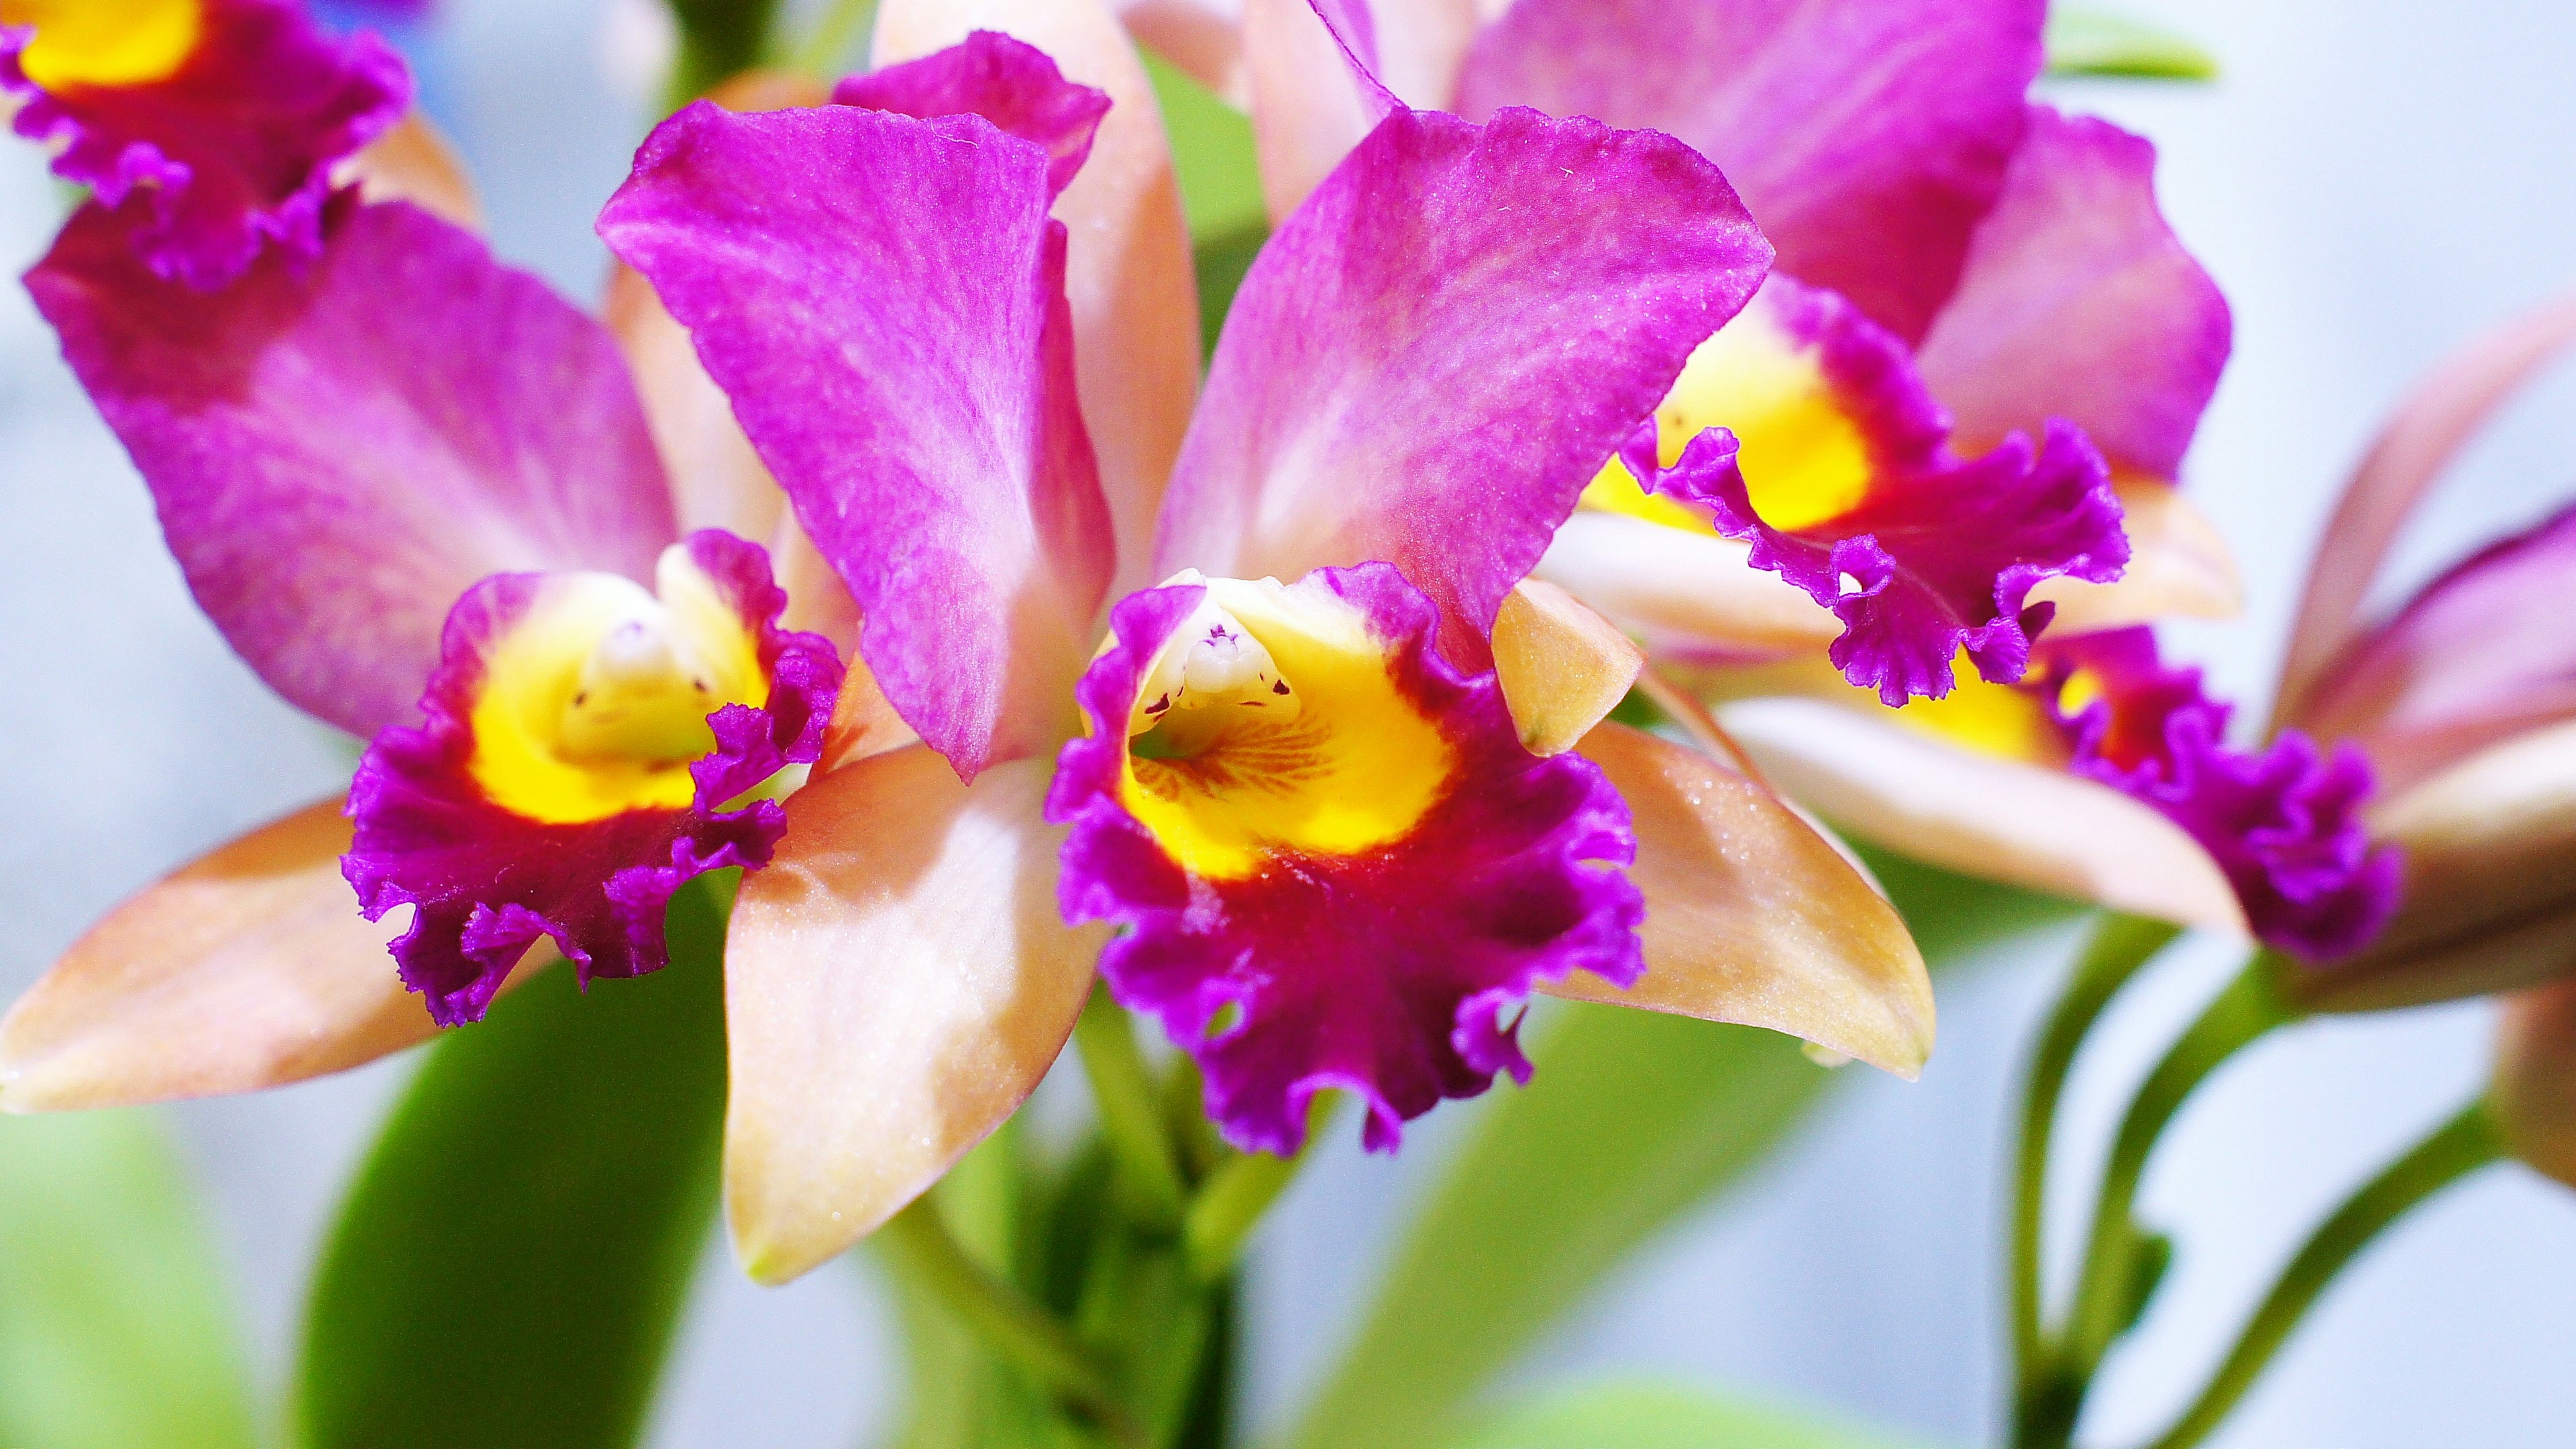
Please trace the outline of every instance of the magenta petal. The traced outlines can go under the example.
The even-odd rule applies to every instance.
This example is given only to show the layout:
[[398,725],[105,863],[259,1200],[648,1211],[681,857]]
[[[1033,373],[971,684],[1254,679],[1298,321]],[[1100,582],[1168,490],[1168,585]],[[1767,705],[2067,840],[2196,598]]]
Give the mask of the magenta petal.
[[1237,296],[1165,503],[1155,571],[1292,579],[1314,568],[1391,560],[1442,606],[1451,657],[1480,666],[1500,599],[1535,563],[1587,483],[1637,419],[1651,414],[1693,347],[1737,312],[1762,279],[1769,251],[1721,175],[1671,138],[1513,110],[1478,128],[1439,113],[1397,112],[1380,125],[1268,242]]
[[2359,949],[2386,924],[2397,903],[2401,862],[2395,850],[2372,848],[2360,811],[2373,789],[2372,769],[2359,751],[2346,744],[2324,757],[2308,737],[2289,731],[2259,754],[2230,748],[2224,739],[2232,707],[2204,693],[2199,670],[2162,664],[2151,631],[2139,627],[2044,645],[2052,679],[2099,695],[2062,723],[2073,747],[2072,770],[2128,793],[2170,817],[2208,851],[2236,891],[2258,938],[2308,959],[2327,959]]
[[125,245],[118,221],[96,205],[78,213],[26,285],[61,336],[66,357],[151,487],[167,537],[199,601],[236,650],[287,700],[361,736],[407,718],[438,657],[442,619],[468,586],[499,571],[594,569],[649,580],[657,554],[676,535],[667,487],[626,368],[609,333],[530,276],[498,265],[479,240],[402,203],[362,208],[339,202],[320,262],[301,266],[272,255],[223,292],[199,295],[150,275]]
[[2233,321],[2217,285],[2176,239],[2155,202],[2153,144],[2098,119],[2065,117],[2036,105],[1996,205],[1976,234],[1957,293],[1939,315],[1917,358],[1924,379],[1953,413],[1959,436],[1981,446],[2060,417],[2080,427],[2114,465],[2173,478],[2230,352]]
[[994,31],[976,31],[960,44],[930,56],[842,80],[831,93],[833,102],[920,118],[966,114],[979,114],[1005,133],[1035,143],[1049,154],[1049,193],[1062,193],[1087,158],[1100,121],[1110,109],[1110,97],[1097,89],[1065,80],[1054,61],[1036,48]]
[[2392,793],[2512,736],[2576,716],[2576,644],[2560,611],[2576,593],[2576,507],[2521,534],[2493,544],[2448,570],[2384,623],[2350,642],[2323,671],[2299,718],[2319,738],[2349,740],[2365,751]]
[[1050,157],[973,114],[922,120],[844,106],[737,116],[700,102],[659,126],[598,224],[610,247],[648,277],[695,345],[813,540],[847,582],[865,620],[861,649],[890,702],[963,775],[1050,746],[1070,724],[1069,690],[1089,653],[1092,624],[1115,560],[1109,517],[1076,398],[1064,277],[1065,230],[1048,219]]
[[1775,572],[1833,610],[1846,626],[1828,656],[1854,685],[1875,689],[1891,707],[1913,696],[1942,697],[1952,688],[1954,659],[1963,650],[1990,682],[2018,681],[2026,668],[2031,638],[2053,614],[2052,605],[2024,605],[2029,590],[2043,578],[2060,575],[2100,582],[2119,576],[2129,552],[2106,466],[2078,431],[2052,420],[2037,446],[2015,434],[1978,459],[1960,460],[1947,450],[1945,418],[1914,375],[1901,343],[1833,294],[1774,277],[1763,298],[1791,339],[1815,349],[1822,377],[1871,442],[1872,477],[1857,506],[1822,522],[1785,531],[1756,513],[1731,434],[1715,427],[1688,442],[1672,469],[1657,469],[1657,427],[1651,421],[1634,430],[1619,457],[1648,490],[1709,508],[1718,532],[1749,544],[1751,566]]
[[371,921],[404,903],[417,907],[412,924],[392,947],[403,976],[443,1026],[477,1020],[524,951],[546,936],[574,963],[584,979],[644,975],[667,963],[663,912],[678,886],[708,869],[765,865],[786,821],[779,803],[764,798],[730,811],[722,806],[790,764],[816,761],[843,671],[828,641],[777,627],[786,596],[772,581],[765,551],[720,532],[704,531],[688,539],[689,554],[753,631],[772,692],[765,708],[729,705],[711,717],[719,748],[691,766],[696,798],[687,810],[639,809],[580,824],[547,823],[522,816],[488,798],[468,770],[476,747],[470,717],[483,680],[487,650],[544,595],[546,575],[513,574],[484,581],[459,601],[447,624],[444,657],[422,700],[423,726],[386,729],[363,757],[347,803],[357,836],[343,868]]
[[331,168],[392,126],[410,105],[411,80],[399,56],[371,34],[335,39],[316,26],[294,0],[202,0],[202,33],[196,49],[167,79],[133,86],[70,85],[57,95],[30,83],[18,61],[31,32],[0,26],[0,91],[26,98],[13,126],[21,136],[62,147],[52,163],[57,175],[95,187],[100,203],[114,209],[155,274],[202,289],[218,288],[240,275],[271,240],[294,256],[310,257],[322,248],[321,218]]
[[1971,233],[1997,194],[2024,126],[2024,94],[2041,67],[2042,0],[1519,0],[1475,42],[1462,75],[1458,110],[1473,119],[1510,103],[1671,133],[1717,162],[1740,191],[1790,274],[1841,292],[1902,338],[1918,339],[1958,279]]
[[1391,566],[1320,571],[1309,579],[1364,613],[1373,636],[1390,650],[1401,690],[1446,736],[1458,759],[1451,782],[1405,837],[1353,856],[1281,851],[1251,877],[1214,880],[1188,874],[1120,801],[1127,728],[1142,671],[1202,597],[1200,585],[1141,591],[1112,610],[1114,639],[1079,686],[1093,734],[1064,746],[1047,818],[1070,825],[1059,892],[1068,920],[1116,922],[1129,928],[1104,949],[1100,969],[1120,1002],[1157,1015],[1205,1074],[1207,1111],[1245,1149],[1291,1154],[1304,1141],[1306,1104],[1318,1090],[1348,1090],[1367,1104],[1365,1139],[1372,1151],[1396,1147],[1403,1123],[1446,1099],[1479,1094],[1499,1071],[1526,1081],[1530,1068],[1515,1039],[1521,1005],[1534,985],[1582,969],[1624,986],[1641,975],[1642,896],[1621,870],[1635,854],[1628,808],[1594,764],[1571,752],[1540,761],[1523,750],[1493,672],[1463,675],[1440,656],[1438,611]]

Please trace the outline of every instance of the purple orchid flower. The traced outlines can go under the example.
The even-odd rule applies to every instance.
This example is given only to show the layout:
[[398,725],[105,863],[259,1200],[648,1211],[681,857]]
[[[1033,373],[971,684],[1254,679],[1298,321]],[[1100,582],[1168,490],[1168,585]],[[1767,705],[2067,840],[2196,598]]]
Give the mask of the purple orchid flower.
[[2096,121],[2067,119],[2024,98],[2041,65],[2041,0],[1985,0],[1965,6],[1837,0],[1782,6],[1720,0],[1523,0],[1485,24],[1467,7],[1262,2],[1244,16],[1254,115],[1274,208],[1297,197],[1392,96],[1478,118],[1508,103],[1669,132],[1721,164],[1779,250],[1779,269],[1755,303],[1695,355],[1645,432],[1610,461],[1542,569],[1669,657],[1700,663],[1826,651],[1850,680],[1894,700],[1946,692],[1961,653],[1990,681],[2020,678],[2032,635],[2064,609],[2064,624],[2095,629],[2169,613],[2227,613],[2237,593],[2223,547],[2169,483],[2228,348],[2225,303],[2155,214],[2147,145]]
[[[26,282],[75,371],[142,471],[190,588],[229,642],[274,689],[318,719],[371,740],[350,791],[249,835],[149,890],[93,930],[0,1024],[0,1091],[13,1109],[88,1106],[250,1089],[357,1064],[479,1015],[516,968],[548,942],[588,978],[641,974],[664,964],[663,907],[681,882],[711,868],[761,865],[785,826],[775,794],[822,757],[843,673],[833,644],[788,623],[847,611],[828,572],[800,579],[794,613],[763,549],[719,528],[687,527],[659,454],[617,337],[529,276],[498,265],[475,237],[406,203],[367,204],[345,191],[324,208],[320,254],[306,263],[272,250],[222,292],[200,293],[151,273],[102,202],[83,207]],[[845,749],[872,694],[852,689],[838,725]],[[378,921],[408,905],[400,933]]]
[[[654,285],[858,606],[872,677],[924,743],[827,767],[787,803],[788,835],[739,899],[727,961],[733,1093],[727,1193],[738,1247],[757,1277],[792,1277],[875,1226],[1016,1107],[1062,1046],[1098,967],[1122,1002],[1159,1016],[1206,1073],[1210,1113],[1244,1146],[1293,1149],[1315,1092],[1346,1089],[1366,1104],[1371,1145],[1391,1148],[1405,1119],[1527,1066],[1513,1037],[1519,1003],[1535,988],[1774,1026],[1906,1073],[1928,1047],[1929,989],[1901,924],[1832,846],[1746,776],[1683,747],[1599,722],[1638,664],[1613,629],[1525,575],[1603,457],[1760,281],[1767,250],[1714,166],[1664,137],[1510,111],[1481,126],[1436,113],[1392,113],[1280,229],[1243,285],[1202,395],[1117,342],[1186,328],[1189,311],[1094,304],[1179,234],[1177,207],[1139,224],[1168,154],[1136,67],[1105,7],[1031,3],[1012,17],[1052,51],[966,28],[956,6],[918,2],[881,13],[879,55],[921,57],[844,84],[834,105],[745,116],[693,105],[657,129],[599,227],[614,251]],[[1151,422],[1187,420],[1155,471]],[[1101,90],[1063,78],[1069,56]]]
[[55,173],[91,187],[156,275],[200,289],[220,288],[239,276],[271,245],[302,261],[318,256],[333,168],[394,127],[411,101],[411,80],[398,55],[370,34],[335,39],[315,24],[297,0],[0,0],[0,91],[23,101],[12,124],[19,135],[57,147]]

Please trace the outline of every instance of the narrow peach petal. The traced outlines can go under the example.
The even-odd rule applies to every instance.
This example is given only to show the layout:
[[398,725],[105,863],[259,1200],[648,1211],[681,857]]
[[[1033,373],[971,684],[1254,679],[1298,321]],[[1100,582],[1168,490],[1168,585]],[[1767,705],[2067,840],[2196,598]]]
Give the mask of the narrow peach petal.
[[1634,812],[1638,856],[1630,874],[1645,896],[1645,978],[1625,992],[1585,973],[1547,989],[1553,994],[1784,1031],[1908,1079],[1917,1077],[1934,1044],[1934,1004],[1925,964],[1892,905],[1833,846],[1768,791],[1710,756],[1624,726],[1604,723],[1582,742],[1581,752],[1604,770]]
[[2244,935],[2247,929],[2235,895],[2217,866],[2179,827],[2127,795],[2056,769],[1976,754],[1902,725],[1824,701],[1777,698],[1744,701],[1721,710],[1726,725],[1778,789],[1860,838],[1945,868],[2161,919]]
[[2372,834],[2403,852],[2404,891],[2398,913],[2369,948],[2357,955],[2297,974],[2300,1000],[2320,1011],[2382,1009],[2528,986],[2576,969],[2576,721],[2498,744],[2386,801],[2371,813]]
[[334,173],[335,184],[357,184],[366,202],[407,201],[459,227],[480,232],[483,222],[479,201],[469,175],[446,136],[416,108],[398,124],[347,161]]
[[672,318],[642,275],[620,263],[613,268],[604,303],[605,319],[625,355],[645,409],[647,422],[671,483],[675,513],[683,531],[718,527],[755,542],[771,539],[788,515],[784,494],[755,453],[734,416],[730,402],[702,368],[687,330]]
[[1106,91],[1113,102],[1080,173],[1056,201],[1052,212],[1069,230],[1066,288],[1073,319],[1079,392],[1118,542],[1119,568],[1108,597],[1114,600],[1153,581],[1145,576],[1160,499],[1187,427],[1198,387],[1201,326],[1192,248],[1158,101],[1135,47],[1103,0],[885,0],[878,12],[874,55],[879,66],[919,58],[961,41],[976,28],[1002,31],[1046,51],[1069,79]]
[[2567,979],[2507,999],[2500,1023],[2490,1103],[2511,1152],[2523,1162],[2562,1183],[2576,1188],[2576,979]]
[[1415,109],[1452,110],[1464,59],[1480,25],[1476,0],[1403,0],[1396,4],[1376,3],[1373,13],[1379,77],[1396,96]]
[[0,1021],[0,1106],[14,1112],[99,1107],[250,1091],[353,1067],[433,1036],[436,1029],[418,997],[405,990],[386,948],[404,922],[366,923],[339,867],[353,832],[336,799],[320,802],[234,841],[125,901],[87,934]]
[[781,518],[769,544],[774,579],[789,597],[779,622],[783,628],[818,634],[829,640],[852,670],[864,667],[857,649],[862,616],[841,578],[791,513]]
[[928,1188],[959,1156],[1010,1116],[1058,1056],[1086,997],[1103,931],[1065,926],[1055,899],[1059,832],[1040,823],[1049,767],[1032,759],[994,766],[965,786],[933,751],[915,746],[865,760],[824,777],[788,800],[789,829],[771,866],[745,880],[731,925],[726,976],[730,1092],[724,1160],[728,1211],[738,1255],[754,1279],[783,1283],[832,1257]]
[[1356,82],[1340,47],[1307,0],[1246,0],[1243,35],[1253,99],[1252,116],[1264,200],[1274,224],[1284,220],[1370,131],[1378,118]]
[[1561,526],[1536,571],[1644,640],[1653,653],[1684,658],[1759,658],[1782,653],[1821,655],[1842,632],[1841,621],[1799,588],[1748,564],[1748,545],[1615,513],[1587,509],[1574,514]]
[[2443,361],[2387,421],[2346,485],[2309,572],[2276,698],[2276,720],[2283,728],[2301,725],[2301,708],[2323,670],[2356,629],[2358,615],[2390,547],[2415,507],[2468,440],[2541,369],[2576,343],[2576,296],[2562,298],[2476,339]]
[[1553,584],[1531,578],[1519,584],[1501,605],[1492,636],[1495,663],[1506,700],[1526,748],[1544,758],[1572,748],[1621,701],[1643,666],[1643,654],[1613,625]]
[[2058,610],[2050,631],[2061,636],[2182,617],[2223,619],[2241,612],[2244,591],[2233,555],[2218,527],[2172,484],[2133,473],[2114,477],[2132,552],[2122,577],[2103,585],[2061,576],[2046,580],[2033,589],[2030,599],[2055,603]]
[[1252,103],[1250,79],[1244,62],[1240,5],[1217,4],[1214,0],[1118,0],[1119,19],[1142,46],[1150,49],[1236,109],[1248,110]]

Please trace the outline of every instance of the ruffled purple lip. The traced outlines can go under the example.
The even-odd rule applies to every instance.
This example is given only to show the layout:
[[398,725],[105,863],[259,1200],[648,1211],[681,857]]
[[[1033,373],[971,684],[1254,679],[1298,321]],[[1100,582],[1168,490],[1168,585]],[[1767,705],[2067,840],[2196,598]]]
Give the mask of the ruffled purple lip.
[[2367,759],[2348,743],[2326,756],[2304,735],[2290,731],[2258,754],[2230,748],[2224,741],[2232,707],[2205,694],[2199,670],[2162,664],[2150,630],[2135,628],[2050,643],[2043,652],[2053,685],[2061,687],[2080,672],[2100,687],[2101,696],[2058,720],[2073,749],[2071,769],[2147,803],[2181,826],[2222,867],[2258,939],[2309,960],[2329,960],[2364,947],[2385,925],[2398,904],[2401,860],[2393,848],[2373,848],[2360,814],[2374,783]]
[[2032,586],[2053,575],[2107,583],[2124,570],[2129,550],[2107,467],[2077,429],[2052,421],[2036,447],[2017,434],[1980,458],[1961,460],[1948,452],[1949,420],[1917,378],[1903,344],[1835,295],[1774,275],[1761,299],[1794,341],[1817,349],[1824,377],[1871,443],[1873,475],[1860,504],[1837,517],[1795,530],[1773,527],[1755,510],[1732,433],[1714,427],[1688,441],[1672,469],[1659,468],[1657,424],[1642,423],[1620,452],[1621,461],[1647,490],[1707,509],[1719,533],[1749,544],[1751,565],[1778,574],[1833,610],[1846,626],[1829,655],[1848,680],[1895,706],[1914,696],[1943,697],[1953,686],[1953,662],[1963,650],[1989,682],[2010,683],[2024,676],[2032,639],[2051,619],[2053,605],[2024,603]]
[[202,35],[194,52],[164,80],[125,86],[68,86],[58,95],[34,85],[20,63],[34,30],[0,26],[0,89],[25,100],[12,126],[24,138],[61,147],[51,166],[57,175],[87,186],[127,224],[135,249],[159,276],[208,291],[231,283],[272,243],[299,257],[318,256],[331,168],[389,129],[409,107],[412,81],[399,55],[371,34],[334,39],[313,23],[293,0],[203,0]]
[[544,574],[500,575],[469,590],[448,619],[441,664],[422,697],[423,725],[382,731],[363,757],[346,808],[358,827],[343,869],[371,921],[403,903],[417,907],[414,921],[392,948],[404,979],[442,1026],[477,1021],[522,954],[546,937],[589,979],[647,974],[668,962],[662,923],[671,894],[708,869],[765,865],[786,822],[782,806],[767,798],[722,808],[789,765],[818,760],[843,666],[827,640],[777,627],[787,596],[773,583],[765,551],[722,532],[702,531],[686,540],[692,558],[757,634],[759,659],[772,684],[766,708],[730,704],[709,717],[718,748],[690,766],[695,798],[687,809],[640,809],[577,825],[533,821],[490,800],[468,771],[476,745],[469,718],[483,679],[485,647],[525,614],[545,583]]
[[1642,898],[1622,870],[1635,853],[1627,807],[1593,764],[1571,753],[1540,761],[1521,748],[1494,674],[1461,675],[1438,652],[1439,611],[1390,564],[1319,570],[1295,587],[1324,592],[1361,613],[1387,653],[1394,686],[1447,740],[1456,760],[1448,786],[1401,840],[1347,857],[1279,850],[1249,878],[1214,880],[1189,874],[1120,800],[1130,712],[1153,656],[1203,597],[1198,585],[1140,591],[1112,610],[1113,644],[1084,676],[1078,694],[1093,733],[1064,746],[1046,815],[1069,826],[1059,893],[1068,920],[1116,922],[1129,928],[1105,948],[1100,968],[1121,1003],[1155,1015],[1204,1072],[1208,1110],[1230,1140],[1248,1149],[1291,1154],[1304,1141],[1306,1105],[1319,1090],[1346,1089],[1367,1104],[1366,1145],[1392,1151],[1405,1123],[1445,1099],[1479,1094],[1500,1071],[1525,1081],[1531,1067],[1517,1044],[1518,1009],[1536,983],[1586,969],[1624,986],[1641,975]]

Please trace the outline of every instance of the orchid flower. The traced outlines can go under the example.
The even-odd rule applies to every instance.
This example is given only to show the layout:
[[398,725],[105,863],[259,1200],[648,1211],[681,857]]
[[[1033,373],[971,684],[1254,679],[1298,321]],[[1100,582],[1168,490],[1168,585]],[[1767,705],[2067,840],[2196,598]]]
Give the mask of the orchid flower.
[[[1169,173],[1162,139],[1129,51],[1105,7],[887,4],[875,74],[843,83],[833,105],[745,116],[693,105],[658,128],[599,225],[614,252],[650,280],[859,607],[873,678],[923,743],[823,767],[787,804],[787,836],[738,901],[728,953],[728,1203],[738,1249],[756,1277],[798,1274],[884,1220],[1018,1105],[1063,1045],[1097,969],[1121,1003],[1157,1016],[1203,1071],[1210,1116],[1240,1146],[1291,1151],[1319,1090],[1358,1097],[1370,1146],[1392,1148],[1406,1119],[1528,1067],[1514,1033],[1533,988],[1771,1026],[1910,1075],[1930,1043],[1929,983],[1895,915],[1831,844],[1741,772],[1679,745],[1601,721],[1638,665],[1614,629],[1525,575],[1603,457],[1760,282],[1769,252],[1716,168],[1668,138],[1510,110],[1479,126],[1437,113],[1393,111],[1283,224],[1239,292],[1203,392],[1092,342],[1156,327],[1082,304],[1141,255],[1177,255],[1179,213],[1126,202],[1103,219],[1086,182]],[[1167,478],[1095,462],[1094,427],[1178,415],[1188,422]],[[965,8],[1049,45],[967,30]],[[1161,296],[1177,333],[1195,310],[1186,286]]]
[[[157,276],[124,245],[119,217],[101,201],[83,207],[27,282],[76,373],[138,464],[193,593],[234,648],[280,694],[321,721],[371,740],[349,791],[235,841],[126,903],[81,940],[0,1024],[0,1102],[15,1110],[91,1106],[246,1090],[352,1066],[479,1016],[517,966],[558,950],[587,978],[647,973],[664,963],[663,906],[683,880],[710,869],[761,864],[784,825],[777,800],[834,737],[844,751],[867,729],[865,681],[855,681],[829,734],[843,672],[833,643],[794,625],[836,628],[849,606],[828,571],[796,578],[793,606],[763,549],[705,521],[704,492],[674,491],[617,337],[530,277],[500,266],[471,234],[401,201],[370,205],[344,190],[320,214],[318,254],[307,261],[273,249],[225,289],[202,293]],[[369,174],[388,188],[463,195],[463,180],[438,164]],[[402,930],[372,923],[409,906]]]
[[[2067,117],[2023,99],[2039,63],[2040,5],[1922,7],[1825,3],[1781,11],[1710,0],[1575,5],[1526,0],[1481,26],[1464,5],[1322,7],[1368,38],[1399,93],[1470,112],[1508,98],[1670,130],[1721,163],[1780,248],[1784,274],[1693,358],[1650,440],[1641,429],[1559,532],[1539,569],[1647,644],[1658,672],[1725,707],[1723,721],[1779,786],[1862,835],[1944,865],[2173,918],[2245,930],[2245,909],[2204,845],[2161,808],[2062,767],[2071,747],[2036,696],[1981,681],[1892,713],[1847,681],[1891,683],[1884,668],[1848,669],[1867,650],[1913,679],[1946,678],[1950,648],[1985,654],[1989,679],[2021,676],[2019,611],[1934,608],[1905,579],[1946,578],[1954,603],[2032,582],[2025,542],[2052,536],[2072,549],[2098,509],[2047,503],[2040,474],[1999,468],[2009,438],[2071,422],[2107,461],[2129,533],[2131,562],[2117,583],[2041,578],[2028,591],[2058,637],[2166,616],[2232,613],[2238,588],[2224,544],[2172,484],[2230,345],[2227,305],[2156,208],[2151,145],[2100,121]],[[1273,42],[1254,56],[1255,119],[1271,174],[1293,195],[1300,156],[1327,154],[1365,104],[1326,27],[1296,4],[1252,4],[1245,34]],[[1859,548],[1852,526],[1917,507],[1908,526],[1874,535],[1897,568]],[[2009,748],[1961,751],[1938,742],[1963,730]],[[1816,587],[1805,593],[1754,568],[1755,557]],[[1902,611],[1928,627],[1881,628]],[[1947,557],[1909,576],[1903,561]],[[1814,342],[1788,359],[1782,338]]]
[[1946,692],[1962,653],[1990,681],[2020,678],[2030,638],[2059,607],[2077,627],[2102,627],[2170,612],[2227,613],[2236,589],[2223,547],[2169,483],[2228,346],[2225,304],[2154,212],[2150,148],[2101,122],[2068,119],[2024,99],[2042,59],[2038,0],[1983,0],[1969,7],[1828,2],[1787,8],[1717,0],[1525,0],[1484,24],[1467,2],[1372,6],[1254,0],[1244,18],[1257,131],[1275,206],[1300,194],[1388,92],[1475,118],[1511,102],[1670,132],[1722,165],[1779,249],[1779,269],[1750,308],[1698,351],[1648,428],[1617,451],[1541,568],[1667,656],[1703,662],[1825,651],[1852,682],[1897,700]]
[[313,23],[297,0],[0,0],[0,92],[24,100],[12,124],[19,135],[57,147],[52,169],[63,178],[92,187],[156,275],[200,289],[217,288],[240,276],[270,244],[301,260],[318,255],[332,169],[394,126],[410,102],[410,79],[398,56],[370,34],[335,39]]

